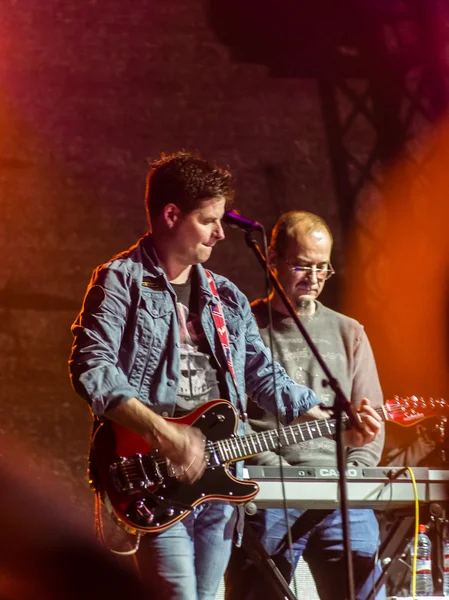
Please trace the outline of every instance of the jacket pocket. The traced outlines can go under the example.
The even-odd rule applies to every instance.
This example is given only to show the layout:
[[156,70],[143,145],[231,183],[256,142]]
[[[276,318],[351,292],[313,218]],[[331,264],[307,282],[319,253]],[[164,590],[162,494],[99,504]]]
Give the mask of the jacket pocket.
[[155,319],[171,314],[174,309],[174,304],[169,292],[165,290],[156,291],[152,290],[147,290],[146,288],[142,288],[141,298],[139,310],[147,313]]
[[144,377],[154,372],[159,364],[166,345],[174,310],[174,304],[168,291],[143,290],[138,307],[134,341],[136,348],[136,354],[130,377],[131,382],[140,389]]
[[242,317],[238,311],[233,308],[223,304],[223,312],[225,319],[230,344],[233,345],[238,346],[239,341],[244,333],[244,323]]

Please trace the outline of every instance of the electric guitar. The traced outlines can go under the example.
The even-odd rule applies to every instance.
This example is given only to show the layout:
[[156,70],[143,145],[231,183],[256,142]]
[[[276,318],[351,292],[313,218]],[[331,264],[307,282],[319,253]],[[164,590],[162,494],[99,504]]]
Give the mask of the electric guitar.
[[[197,506],[205,501],[222,500],[240,503],[247,502],[256,496],[260,488],[255,482],[238,480],[230,471],[232,463],[267,450],[275,450],[279,447],[335,434],[336,430],[336,419],[308,421],[278,429],[241,436],[236,435],[240,417],[232,404],[225,400],[213,400],[202,405],[184,417],[167,419],[175,423],[198,427],[206,438],[206,468],[201,478],[192,485],[176,479],[164,458],[157,449],[152,449],[140,436],[110,421],[101,422],[92,435],[89,462],[89,482],[94,490],[99,493],[108,511],[119,525],[131,533],[160,532],[186,517]],[[393,421],[404,426],[411,426],[424,419],[449,412],[446,400],[426,400],[414,397],[401,399],[396,397],[375,410],[384,421]],[[343,428],[350,429],[349,420],[344,417]]]

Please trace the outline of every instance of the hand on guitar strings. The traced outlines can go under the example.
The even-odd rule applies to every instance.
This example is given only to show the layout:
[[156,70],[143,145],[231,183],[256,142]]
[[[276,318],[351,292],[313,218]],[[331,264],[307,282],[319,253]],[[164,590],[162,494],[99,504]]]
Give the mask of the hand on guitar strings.
[[344,432],[344,441],[346,446],[351,447],[360,447],[375,440],[381,434],[381,426],[382,420],[375,410],[371,407],[368,399],[363,398],[360,403],[357,412],[361,425],[361,431],[357,431],[356,429],[350,429]]
[[[371,407],[368,399],[364,398],[360,403],[357,412],[362,428],[361,433],[354,429],[350,429],[344,432],[344,442],[347,447],[359,447],[363,446],[367,443],[374,441],[380,434],[382,420],[375,410]],[[333,411],[327,407],[317,405],[296,419],[292,424],[297,424],[306,421],[333,418]]]
[[159,449],[163,455],[167,460],[169,475],[173,476],[182,481],[189,483],[193,483],[201,477],[206,467],[205,444],[206,440],[201,431],[197,428],[184,425],[166,422],[167,427],[158,435]]

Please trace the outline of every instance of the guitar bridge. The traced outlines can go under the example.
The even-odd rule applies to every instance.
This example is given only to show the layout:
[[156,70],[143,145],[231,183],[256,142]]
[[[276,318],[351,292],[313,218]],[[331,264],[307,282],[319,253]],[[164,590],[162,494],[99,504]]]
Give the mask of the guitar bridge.
[[137,493],[159,485],[164,481],[158,464],[155,459],[147,455],[137,454],[129,457],[122,457],[117,461],[111,464],[110,469],[110,475],[111,481],[114,487],[118,492]]

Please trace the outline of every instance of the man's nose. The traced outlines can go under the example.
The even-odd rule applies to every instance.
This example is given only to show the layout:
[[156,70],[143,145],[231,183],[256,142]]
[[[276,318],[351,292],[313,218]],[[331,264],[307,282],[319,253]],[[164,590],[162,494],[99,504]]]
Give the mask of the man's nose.
[[313,283],[318,282],[318,276],[316,267],[314,267],[307,271],[307,275],[308,279],[312,281]]
[[217,238],[218,241],[223,240],[225,237],[225,235],[221,222],[217,225],[217,229],[215,234]]

